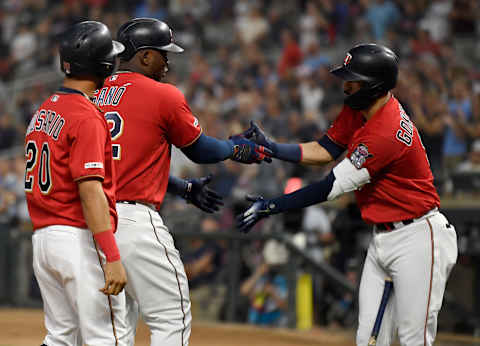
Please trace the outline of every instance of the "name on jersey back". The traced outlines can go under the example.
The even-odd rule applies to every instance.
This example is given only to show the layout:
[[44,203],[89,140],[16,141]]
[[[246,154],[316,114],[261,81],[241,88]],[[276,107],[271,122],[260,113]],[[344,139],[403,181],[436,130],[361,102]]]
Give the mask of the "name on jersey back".
[[128,85],[117,87],[119,86],[115,86],[105,87],[95,92],[95,93],[91,101],[100,107],[109,105],[116,106],[120,103],[121,99],[124,94],[126,90],[126,86],[131,85],[128,82]]
[[42,132],[51,137],[55,140],[58,140],[60,134],[65,124],[65,120],[59,113],[58,115],[55,111],[42,109],[36,112],[32,118],[27,129],[26,134],[27,136],[34,131]]

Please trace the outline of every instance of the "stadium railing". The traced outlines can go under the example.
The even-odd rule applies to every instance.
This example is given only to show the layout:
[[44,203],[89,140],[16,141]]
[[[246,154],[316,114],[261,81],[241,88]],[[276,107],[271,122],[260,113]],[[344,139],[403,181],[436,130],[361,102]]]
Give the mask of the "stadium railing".
[[[317,260],[295,245],[287,235],[282,233],[264,234],[241,234],[234,231],[227,231],[206,233],[193,231],[177,231],[173,228],[172,232],[176,241],[188,239],[197,239],[227,242],[227,262],[226,283],[227,287],[225,320],[231,322],[236,321],[236,311],[240,302],[241,269],[242,247],[249,242],[274,239],[285,245],[289,252],[289,260],[286,266],[286,274],[288,285],[288,326],[294,329],[297,325],[296,286],[300,268],[312,274],[321,276],[339,290],[339,293],[351,293],[355,295],[357,289],[344,275],[327,263]],[[478,207],[453,206],[441,209],[456,227],[459,239],[459,250],[461,255],[471,256],[477,260],[480,255],[480,215]],[[457,321],[465,321],[475,326],[480,326],[480,319],[479,310],[480,300],[477,293],[480,279],[480,267],[475,259],[472,263],[476,279],[472,280],[474,294],[469,305],[465,305],[460,299],[447,291],[444,300],[443,312],[455,317]],[[30,241],[31,233],[25,232],[15,232],[12,229],[9,241],[9,256],[8,262],[12,265],[21,262],[17,257],[19,252],[15,250],[20,247],[22,242]],[[14,275],[7,278],[0,278],[0,281],[11,280],[10,287],[10,303],[19,306],[33,306],[29,302],[16,296],[16,292],[26,291],[17,287],[18,283]]]

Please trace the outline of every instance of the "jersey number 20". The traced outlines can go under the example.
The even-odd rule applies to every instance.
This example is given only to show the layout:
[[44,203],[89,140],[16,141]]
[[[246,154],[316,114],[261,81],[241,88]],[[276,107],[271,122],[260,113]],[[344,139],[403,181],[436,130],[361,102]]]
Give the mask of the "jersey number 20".
[[30,192],[32,191],[35,180],[35,174],[32,172],[35,168],[39,160],[40,164],[38,170],[38,185],[42,194],[48,194],[52,188],[50,161],[50,150],[47,142],[43,142],[40,155],[36,142],[31,140],[27,142],[25,149],[26,159],[25,184],[25,191]]
[[[105,113],[106,120],[110,127],[110,132],[112,140],[117,140],[123,133],[124,123],[123,119],[119,113],[115,111]],[[120,144],[112,144],[112,156],[114,160],[121,160],[121,148]]]

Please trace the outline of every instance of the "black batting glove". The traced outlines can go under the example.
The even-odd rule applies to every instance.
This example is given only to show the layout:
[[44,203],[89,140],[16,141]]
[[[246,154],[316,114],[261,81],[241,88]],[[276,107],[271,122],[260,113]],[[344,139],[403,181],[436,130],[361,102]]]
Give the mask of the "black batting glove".
[[256,163],[260,163],[264,161],[271,164],[272,160],[271,157],[272,153],[269,149],[257,144],[247,139],[242,135],[236,135],[234,136],[230,136],[229,139],[233,145],[233,152],[230,158],[234,161],[247,164]]
[[269,149],[272,153],[272,156],[275,157],[276,155],[276,143],[268,137],[265,133],[254,121],[250,121],[250,128],[239,135],[246,137],[245,138],[249,139],[257,144]]
[[211,182],[212,176],[210,173],[207,177],[188,179],[186,181],[187,184],[185,193],[182,197],[188,202],[194,205],[203,211],[207,213],[213,213],[220,210],[220,207],[224,205],[223,198],[214,191],[206,186]]
[[262,219],[267,217],[274,213],[273,212],[272,209],[276,207],[269,200],[265,200],[262,196],[251,196],[247,195],[246,200],[254,203],[242,213],[237,216],[236,221],[237,228],[240,232],[244,233],[248,233],[255,224]]

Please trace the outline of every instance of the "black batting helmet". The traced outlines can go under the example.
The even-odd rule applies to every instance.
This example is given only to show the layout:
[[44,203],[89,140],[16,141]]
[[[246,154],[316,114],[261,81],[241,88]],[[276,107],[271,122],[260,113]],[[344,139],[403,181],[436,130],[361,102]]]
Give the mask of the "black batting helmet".
[[124,50],[124,46],[117,41],[113,41],[109,29],[102,23],[94,21],[83,21],[72,26],[61,36],[60,49],[59,47],[61,68],[67,76],[92,75],[102,78],[106,78],[113,73],[115,65],[115,59],[118,54]]
[[356,110],[368,108],[377,98],[384,95],[396,85],[398,73],[398,64],[399,60],[396,54],[388,48],[380,45],[370,43],[357,45],[348,51],[345,58],[342,66],[337,67],[329,72],[346,81],[361,81],[365,83],[359,91],[346,97],[345,104]]
[[122,59],[127,61],[131,59],[135,53],[142,49],[152,49],[169,52],[180,53],[184,51],[183,48],[174,43],[172,30],[170,28],[167,24],[159,20],[152,18],[135,18],[123,24],[119,29],[117,33],[117,39],[125,46],[125,50],[120,56]]

